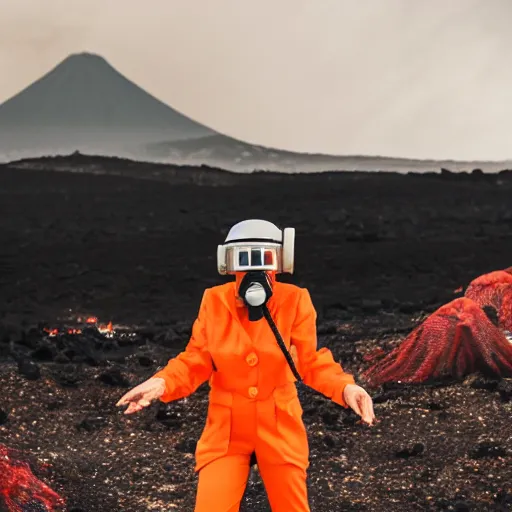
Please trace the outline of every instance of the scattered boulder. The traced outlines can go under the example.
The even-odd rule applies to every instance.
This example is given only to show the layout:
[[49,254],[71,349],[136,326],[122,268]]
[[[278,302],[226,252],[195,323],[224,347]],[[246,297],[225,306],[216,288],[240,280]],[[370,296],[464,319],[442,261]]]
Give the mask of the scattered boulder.
[[425,449],[424,445],[421,443],[416,443],[411,447],[401,448],[395,452],[395,456],[398,458],[408,459],[408,458],[422,455]]
[[478,459],[487,457],[496,458],[500,457],[504,457],[508,454],[506,450],[501,444],[491,441],[483,441],[476,444],[469,452],[469,456],[474,459]]
[[191,439],[187,439],[175,445],[175,449],[180,452],[185,453],[194,454],[196,449],[197,441],[198,440]]
[[512,379],[504,379],[499,382],[499,383],[496,388],[503,402],[508,402],[512,401]]
[[29,380],[38,380],[41,376],[41,372],[39,366],[34,362],[28,359],[21,359],[18,363],[18,370],[19,374],[23,376]]
[[87,417],[77,424],[77,430],[84,430],[90,432],[97,431],[104,427],[107,423],[106,418],[102,417]]
[[114,367],[108,369],[102,373],[98,376],[98,380],[103,383],[109,386],[116,387],[127,388],[131,386],[131,382],[121,371],[118,367]]

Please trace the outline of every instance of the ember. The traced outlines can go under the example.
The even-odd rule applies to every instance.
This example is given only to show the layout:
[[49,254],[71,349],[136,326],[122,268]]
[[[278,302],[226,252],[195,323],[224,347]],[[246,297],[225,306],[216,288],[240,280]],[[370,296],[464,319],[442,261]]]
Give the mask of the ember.
[[4,446],[0,444],[0,510],[3,506],[8,512],[24,512],[28,511],[51,512],[64,509],[65,500],[35,476],[27,463],[13,460],[11,456],[11,451]]
[[99,332],[110,338],[114,333],[114,326],[111,320],[106,324],[99,323],[98,318],[94,316],[90,316],[85,318],[77,317],[76,320],[71,319],[74,325],[73,326],[65,325],[59,328],[53,327],[46,327],[42,329],[48,336],[53,337],[65,334],[72,335],[82,334],[84,328],[94,328]]

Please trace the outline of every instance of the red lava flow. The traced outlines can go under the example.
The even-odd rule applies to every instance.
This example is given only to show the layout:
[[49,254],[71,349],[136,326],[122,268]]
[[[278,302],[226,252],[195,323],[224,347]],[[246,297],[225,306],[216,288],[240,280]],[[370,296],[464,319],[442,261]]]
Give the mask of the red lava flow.
[[28,464],[17,460],[12,457],[12,452],[5,445],[0,445],[0,508],[12,512],[24,512],[28,511],[41,512],[54,512],[62,510],[65,504],[65,500],[44,483],[37,478],[32,472]]

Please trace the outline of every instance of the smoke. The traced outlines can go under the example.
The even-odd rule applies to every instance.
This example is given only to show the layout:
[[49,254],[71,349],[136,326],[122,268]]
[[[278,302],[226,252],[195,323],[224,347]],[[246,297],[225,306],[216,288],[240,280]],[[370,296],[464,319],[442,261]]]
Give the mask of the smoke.
[[512,70],[508,63],[512,36],[509,25],[512,14],[511,0],[369,0],[360,3],[355,0],[261,0],[252,3],[235,0],[154,0],[150,2],[107,0],[0,0],[0,97],[4,100],[42,75],[70,53],[87,50],[99,53],[130,79],[166,103],[214,130],[254,143],[291,150],[338,154],[474,160],[511,158]]
[[96,20],[100,13],[100,5],[94,2],[71,2],[64,0],[47,0],[43,2],[27,0],[0,0],[0,80],[1,102],[18,92],[52,68],[70,53],[81,50],[87,46],[89,36]]

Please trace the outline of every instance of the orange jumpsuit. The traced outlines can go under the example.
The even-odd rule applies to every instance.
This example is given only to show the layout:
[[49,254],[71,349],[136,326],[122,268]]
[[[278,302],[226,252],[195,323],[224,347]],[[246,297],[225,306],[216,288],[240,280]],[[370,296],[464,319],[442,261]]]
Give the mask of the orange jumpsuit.
[[[188,396],[208,379],[210,384],[208,413],[205,427],[196,449],[196,470],[199,474],[195,512],[238,512],[250,470],[250,454],[255,453],[259,470],[273,512],[309,512],[306,482],[306,473],[309,463],[309,448],[294,376],[265,318],[255,322],[249,321],[247,309],[236,294],[241,276],[237,275],[236,281],[205,290],[197,319],[193,326],[192,335],[186,349],[154,375],[166,380],[166,390],[160,401],[167,402]],[[343,392],[346,385],[355,381],[333,358],[331,352],[325,348],[317,350],[316,331],[316,313],[308,291],[293,285],[275,282],[267,306],[288,348],[296,351],[296,365],[305,383],[346,408]]]

